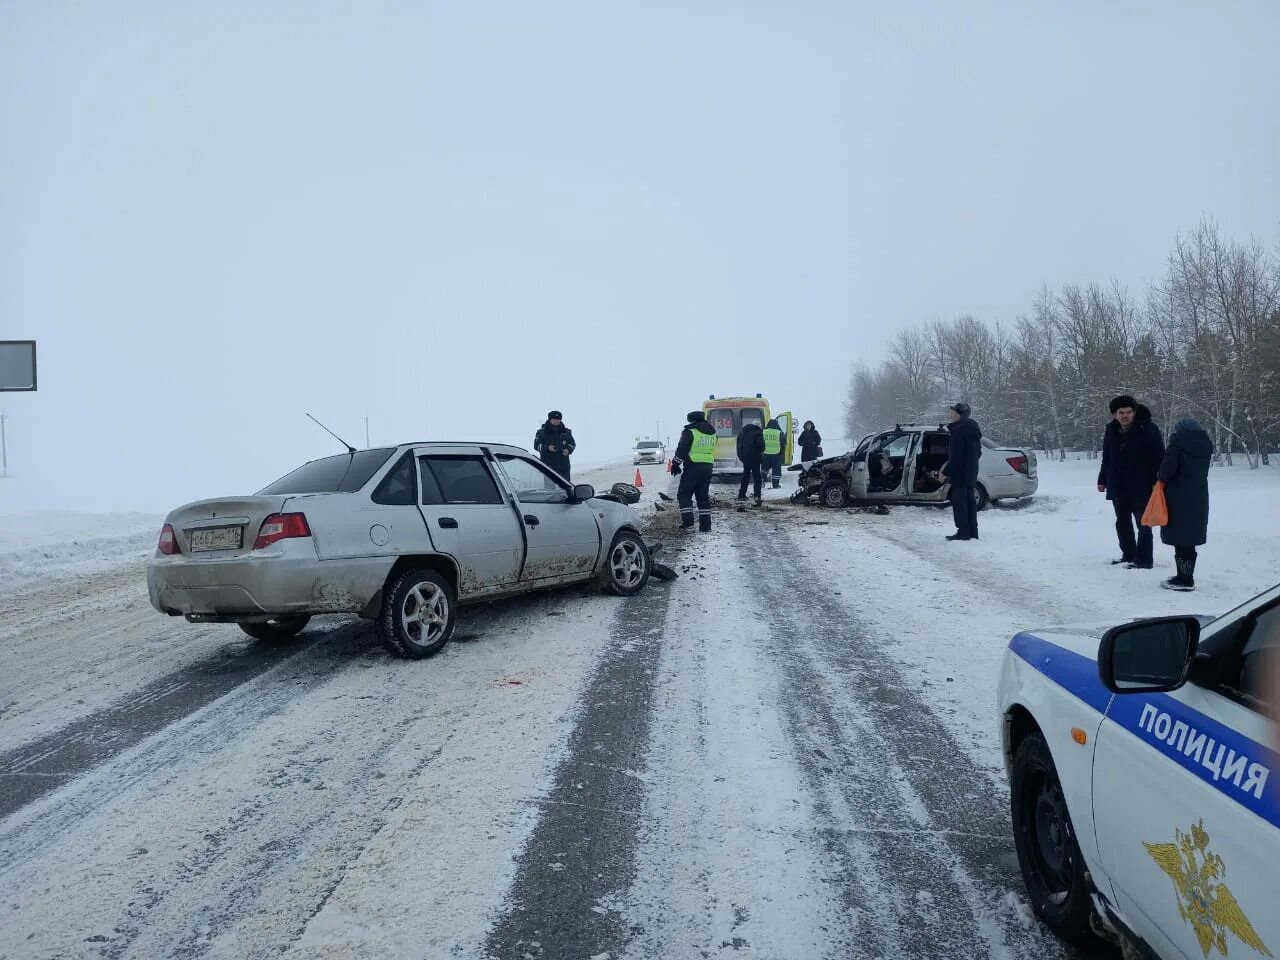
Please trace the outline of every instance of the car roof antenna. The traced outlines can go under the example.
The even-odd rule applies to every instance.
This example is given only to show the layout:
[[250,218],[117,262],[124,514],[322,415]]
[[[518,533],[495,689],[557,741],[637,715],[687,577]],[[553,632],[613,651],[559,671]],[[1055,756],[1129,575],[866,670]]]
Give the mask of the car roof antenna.
[[356,448],[352,446],[327,428],[309,413],[305,415],[345,446],[349,454],[354,455],[358,452]]

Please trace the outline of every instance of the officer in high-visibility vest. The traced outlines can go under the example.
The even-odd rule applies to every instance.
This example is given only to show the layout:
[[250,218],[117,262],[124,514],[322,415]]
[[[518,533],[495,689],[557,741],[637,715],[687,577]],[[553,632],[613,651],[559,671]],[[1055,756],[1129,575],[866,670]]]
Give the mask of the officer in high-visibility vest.
[[783,459],[783,444],[785,440],[785,432],[781,428],[776,418],[770,420],[763,432],[765,447],[764,455],[765,475],[771,478],[772,488],[777,489],[781,487]]
[[672,474],[681,476],[677,498],[681,514],[681,530],[687,530],[694,526],[695,512],[693,504],[695,496],[697,501],[697,517],[700,531],[707,532],[712,528],[709,491],[718,439],[715,428],[709,423],[701,410],[687,414],[688,424],[682,432],[672,463]]

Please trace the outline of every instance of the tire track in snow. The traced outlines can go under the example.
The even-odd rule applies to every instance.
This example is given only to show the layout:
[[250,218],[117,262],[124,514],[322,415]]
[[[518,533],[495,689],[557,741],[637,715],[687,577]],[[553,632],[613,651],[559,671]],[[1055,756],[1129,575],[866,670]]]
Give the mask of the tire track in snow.
[[[617,914],[607,907],[634,879],[653,693],[672,591],[670,584],[652,581],[641,595],[624,600],[612,623],[610,649],[600,661],[582,697],[566,755],[556,769],[550,790],[538,801],[540,817],[520,856],[506,907],[489,934],[484,953],[493,960],[616,956],[631,935]],[[679,563],[679,550],[663,556],[664,562]]]
[[1026,929],[1021,918],[1004,906],[1009,893],[1021,888],[1005,808],[993,793],[988,775],[973,763],[864,628],[840,601],[818,586],[822,580],[781,525],[736,529],[738,543],[778,637],[785,639],[774,648],[792,689],[786,708],[794,741],[815,792],[831,803],[833,852],[841,853],[851,877],[873,868],[890,891],[890,916],[878,918],[893,926],[901,954],[912,957],[991,956],[1067,956],[1059,943],[1037,929]]

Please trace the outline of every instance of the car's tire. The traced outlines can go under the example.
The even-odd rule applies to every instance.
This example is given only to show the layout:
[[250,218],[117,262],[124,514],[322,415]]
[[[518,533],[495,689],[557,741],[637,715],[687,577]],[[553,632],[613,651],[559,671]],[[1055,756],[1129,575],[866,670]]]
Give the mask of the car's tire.
[[1091,893],[1084,863],[1059,779],[1047,743],[1038,731],[1025,737],[1017,747],[1010,778],[1011,812],[1016,852],[1028,895],[1035,914],[1064,941],[1079,946],[1098,943],[1091,927]]
[[625,597],[637,594],[645,587],[652,572],[652,556],[642,537],[633,531],[623,530],[616,535],[606,555],[600,577],[600,584],[603,589],[612,594]]
[[454,630],[457,603],[453,589],[441,574],[427,567],[411,567],[393,577],[384,590],[383,603],[376,625],[378,635],[384,646],[395,655],[412,659],[422,659],[436,654],[448,644]]
[[820,504],[825,507],[838,508],[843,508],[848,506],[850,502],[849,492],[846,482],[839,480],[827,480],[819,490],[818,499]]
[[294,639],[308,624],[311,618],[308,614],[275,618],[267,621],[242,622],[238,624],[243,632],[254,639],[266,643],[282,643]]
[[976,511],[984,511],[992,502],[985,486],[980,483],[976,485],[977,504]]

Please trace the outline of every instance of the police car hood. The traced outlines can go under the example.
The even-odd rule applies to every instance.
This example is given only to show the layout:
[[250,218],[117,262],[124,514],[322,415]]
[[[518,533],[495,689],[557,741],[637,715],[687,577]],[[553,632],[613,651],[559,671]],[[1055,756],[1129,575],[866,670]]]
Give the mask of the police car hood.
[[[1062,625],[1028,630],[1022,632],[1096,661],[1101,639],[1109,629],[1127,622],[1134,622],[1142,618],[1135,617],[1125,620],[1099,623]],[[1195,614],[1203,626],[1213,621],[1215,617]]]

